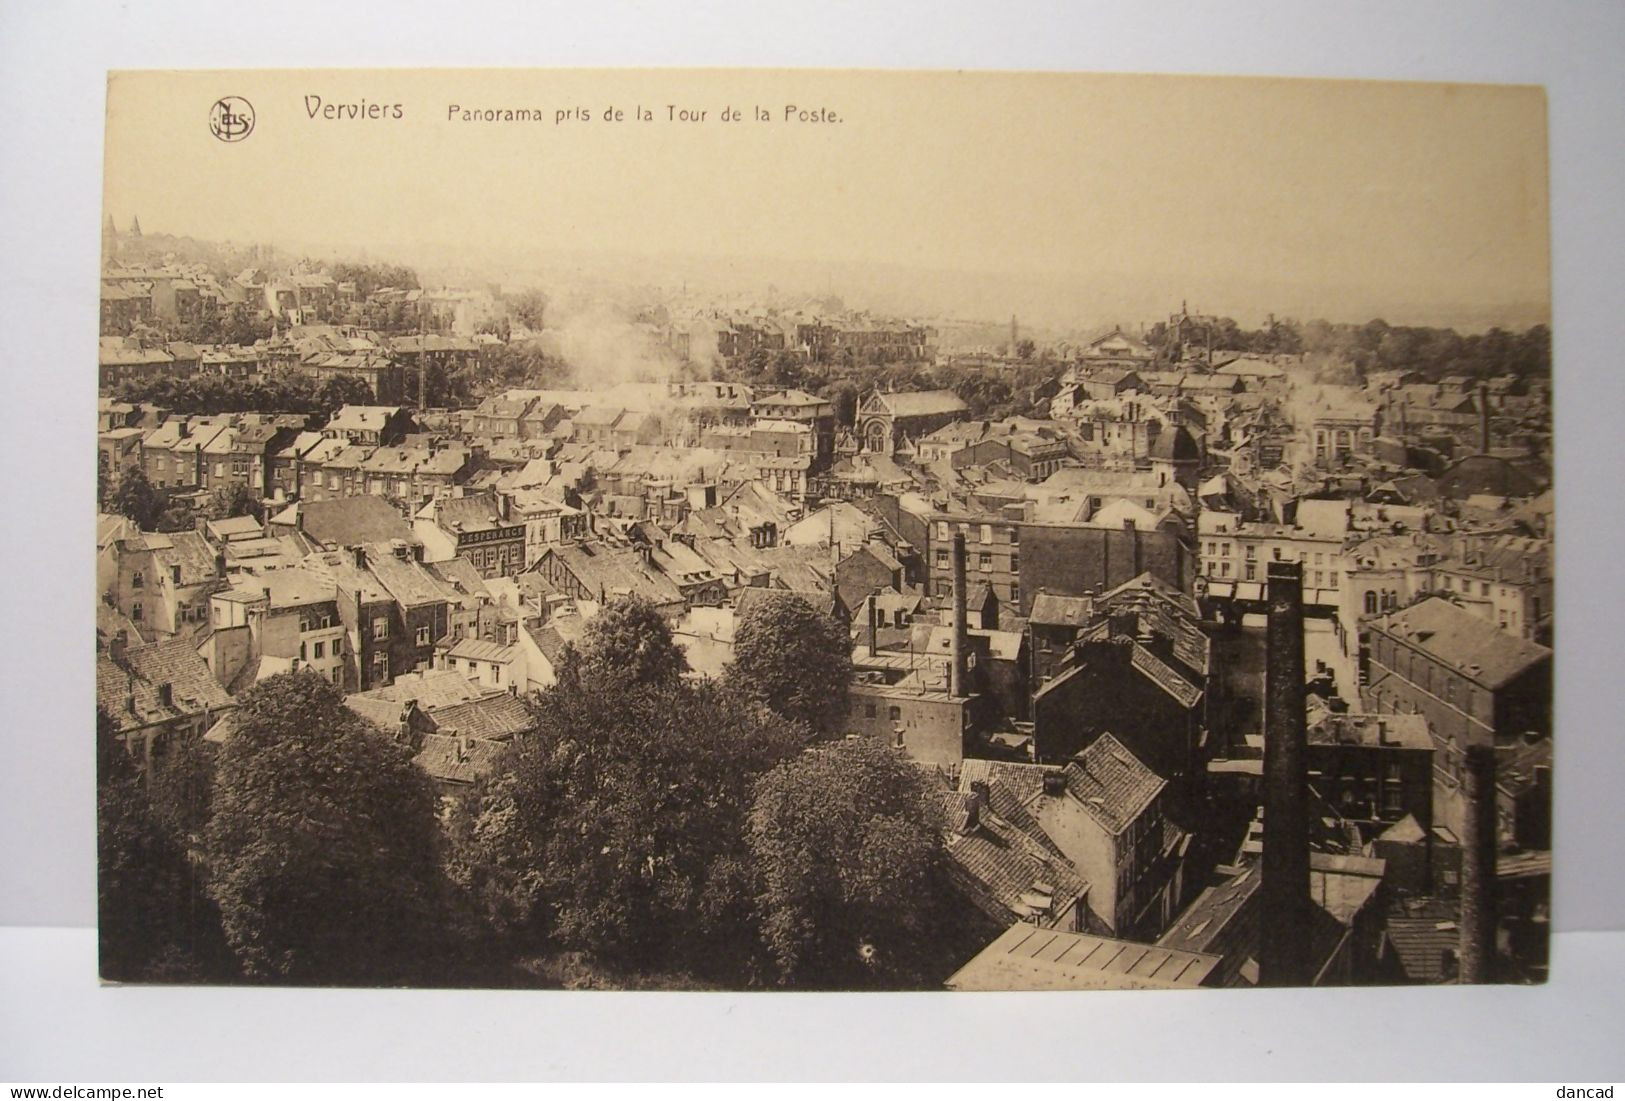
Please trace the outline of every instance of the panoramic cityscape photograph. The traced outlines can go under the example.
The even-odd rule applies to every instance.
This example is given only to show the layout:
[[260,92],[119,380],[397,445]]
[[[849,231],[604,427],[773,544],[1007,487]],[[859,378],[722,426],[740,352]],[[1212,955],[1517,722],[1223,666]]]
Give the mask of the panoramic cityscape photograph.
[[97,377],[95,733],[100,978],[106,983],[667,991],[1105,991],[1545,983],[1552,878],[1554,559],[1551,288],[1546,95],[1536,86],[945,71],[383,70],[114,71],[107,85]]

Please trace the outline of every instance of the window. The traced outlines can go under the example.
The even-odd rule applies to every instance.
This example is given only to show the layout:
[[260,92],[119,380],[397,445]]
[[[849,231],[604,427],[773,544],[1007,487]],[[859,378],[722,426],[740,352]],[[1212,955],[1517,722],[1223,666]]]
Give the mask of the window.
[[144,579],[141,571],[134,571],[131,580],[131,587],[134,589],[140,589],[144,587]]
[[1274,561],[1281,561],[1283,558],[1283,553],[1281,547],[1276,547],[1272,549],[1272,556]]
[[1257,580],[1256,563],[1250,561],[1245,564],[1245,579],[1251,581]]
[[313,644],[312,653],[313,659],[322,659],[325,655],[325,642],[318,641]]
[[387,639],[389,632],[389,626],[387,618],[383,617],[378,617],[373,619],[373,638],[377,640]]
[[1019,573],[1019,564],[1020,560],[1018,555],[1012,554],[1010,559],[1009,570],[1011,573],[1015,574]]
[[990,572],[992,568],[992,555],[988,553],[981,553],[979,556],[979,567],[982,572]]
[[898,722],[901,718],[901,711],[899,706],[890,706],[888,709],[888,717],[891,722]]
[[979,541],[985,543],[993,543],[993,538],[992,529],[991,525],[983,524],[980,527],[980,536]]
[[1012,546],[1019,544],[1019,530],[1014,527],[1009,528],[1009,541]]
[[1228,542],[1221,545],[1222,553],[1222,557],[1229,557],[1232,549],[1232,544]]
[[332,680],[335,685],[342,685],[342,681],[343,671],[342,666],[335,666],[332,671]]
[[1490,583],[1484,581],[1481,585],[1481,595],[1485,597],[1490,596],[1491,588]]
[[1250,561],[1255,560],[1257,556],[1257,546],[1249,544],[1244,548],[1245,552],[1245,557]]
[[936,553],[936,564],[940,567],[948,567],[950,563],[948,550],[938,550]]
[[416,645],[421,647],[429,645],[431,641],[430,636],[430,627],[426,626],[419,626],[416,630]]
[[502,670],[500,665],[492,663],[493,679],[493,683],[499,685],[502,683]]
[[131,616],[132,620],[139,622],[143,620],[143,609],[141,603],[137,602],[132,605],[131,612]]
[[178,564],[171,567],[171,580],[176,585],[181,584],[181,568]]

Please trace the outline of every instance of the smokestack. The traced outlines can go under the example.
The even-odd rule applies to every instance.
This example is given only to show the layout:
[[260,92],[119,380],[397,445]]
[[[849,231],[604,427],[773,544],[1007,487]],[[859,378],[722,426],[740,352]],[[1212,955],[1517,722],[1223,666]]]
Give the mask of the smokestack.
[[877,622],[879,613],[874,594],[868,599],[867,649],[869,656],[874,657],[877,652]]
[[1264,765],[1265,779],[1259,959],[1261,986],[1307,986],[1312,979],[1308,937],[1311,918],[1308,844],[1302,563],[1270,562],[1267,574],[1266,700]]
[[966,661],[967,641],[966,637],[967,615],[966,568],[967,555],[965,534],[957,531],[953,537],[953,626],[950,683],[950,694],[957,699],[966,696]]
[[428,405],[427,398],[428,391],[427,384],[428,365],[425,353],[420,351],[419,355],[418,384],[418,407],[420,411],[427,409]]
[[1490,410],[1487,384],[1481,381],[1478,388],[1478,398],[1480,418],[1481,453],[1488,456],[1491,452]]
[[1460,935],[1460,981],[1464,983],[1484,983],[1492,981],[1491,972],[1496,949],[1496,801],[1494,749],[1490,746],[1476,745],[1466,748],[1464,787],[1467,835],[1462,848],[1462,885]]
[[1131,566],[1130,577],[1138,577],[1141,572],[1141,564],[1140,545],[1137,533],[1137,526],[1133,517],[1125,517],[1123,524],[1126,538],[1129,544]]

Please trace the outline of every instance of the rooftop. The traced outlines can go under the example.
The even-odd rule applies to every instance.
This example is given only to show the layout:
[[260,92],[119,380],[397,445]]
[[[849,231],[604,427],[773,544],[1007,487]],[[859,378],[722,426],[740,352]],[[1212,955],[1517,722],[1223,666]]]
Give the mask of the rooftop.
[[1551,649],[1496,629],[1481,618],[1440,597],[1430,597],[1413,606],[1372,621],[1374,627],[1423,650],[1486,688],[1498,688],[1551,657]]
[[1009,929],[946,981],[950,990],[979,991],[1194,988],[1200,986],[1219,963],[1219,957],[1084,934],[1042,929],[1022,922]]

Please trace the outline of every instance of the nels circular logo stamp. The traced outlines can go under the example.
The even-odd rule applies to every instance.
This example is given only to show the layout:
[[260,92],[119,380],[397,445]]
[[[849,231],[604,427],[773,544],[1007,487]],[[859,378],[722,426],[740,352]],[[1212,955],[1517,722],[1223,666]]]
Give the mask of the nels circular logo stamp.
[[227,142],[242,141],[253,131],[255,123],[254,107],[245,99],[238,96],[225,96],[214,102],[211,108],[209,123],[210,131],[217,139]]

